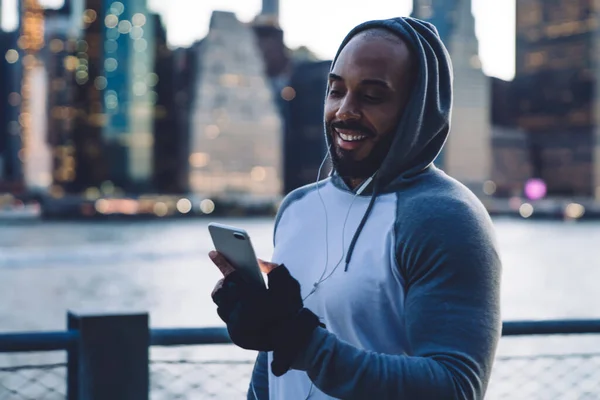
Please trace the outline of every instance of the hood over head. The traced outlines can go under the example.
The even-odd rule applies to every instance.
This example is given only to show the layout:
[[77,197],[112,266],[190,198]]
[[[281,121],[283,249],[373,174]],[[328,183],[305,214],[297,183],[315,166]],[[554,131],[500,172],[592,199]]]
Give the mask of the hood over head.
[[[389,151],[377,172],[370,190],[363,193],[371,195],[371,200],[347,250],[345,271],[347,271],[355,245],[375,203],[378,194],[395,192],[414,177],[431,167],[446,142],[449,131],[453,96],[453,72],[450,57],[434,25],[424,21],[408,17],[399,17],[390,19],[364,22],[350,31],[341,44],[331,66],[332,70],[342,50],[354,36],[368,29],[386,29],[404,40],[411,50],[417,68],[415,81],[408,101],[399,122]],[[332,171],[332,183],[338,187],[348,191],[347,186],[341,177]],[[326,141],[330,152],[335,151],[325,129]]]
[[[444,146],[449,132],[452,101],[453,74],[450,57],[434,25],[424,21],[408,17],[399,17],[390,19],[369,21],[357,26],[348,33],[339,48],[331,66],[332,70],[342,50],[354,36],[368,29],[386,29],[404,40],[411,50],[417,70],[415,83],[393,139],[391,147],[378,172],[371,193],[375,195],[395,191],[407,180],[430,167]],[[334,173],[332,177],[333,183],[348,189],[342,179]],[[325,132],[328,147],[332,152],[331,140]]]

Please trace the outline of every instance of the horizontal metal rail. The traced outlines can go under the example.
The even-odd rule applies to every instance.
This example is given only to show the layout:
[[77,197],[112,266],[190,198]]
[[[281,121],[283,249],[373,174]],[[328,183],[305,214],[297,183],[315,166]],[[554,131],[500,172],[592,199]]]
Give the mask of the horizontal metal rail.
[[[0,353],[57,351],[66,350],[77,344],[80,334],[76,331],[60,331],[58,332],[21,332],[0,334]],[[502,336],[558,335],[581,334],[600,334],[600,320],[590,320],[555,320],[533,321],[509,321],[503,323]],[[175,328],[171,329],[157,328],[150,330],[150,345],[155,346],[179,346],[225,344],[232,343],[225,327],[211,328]]]
[[7,352],[35,352],[54,351],[67,350],[77,343],[79,335],[77,331],[62,331],[60,332],[34,332],[0,334],[0,353]]
[[226,329],[227,328],[184,328],[180,329],[151,329],[150,344],[154,346],[174,346],[197,345],[220,344],[230,344],[231,340]]
[[584,319],[580,320],[553,320],[531,321],[508,321],[503,324],[503,329],[502,336],[514,336],[537,335],[553,335],[576,334],[596,334],[600,333],[600,319]]

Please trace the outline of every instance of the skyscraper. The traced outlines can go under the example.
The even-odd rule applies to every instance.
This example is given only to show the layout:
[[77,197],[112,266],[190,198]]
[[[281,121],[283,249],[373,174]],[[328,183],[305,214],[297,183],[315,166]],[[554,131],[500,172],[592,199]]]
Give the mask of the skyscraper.
[[286,86],[292,72],[292,61],[290,57],[290,52],[284,42],[284,31],[279,27],[278,4],[278,0],[263,0],[263,5],[261,13],[254,19],[252,26],[258,45],[263,57],[265,68],[265,72],[270,81],[280,112],[284,112],[285,103],[281,98],[280,94],[282,89]]
[[262,8],[260,13],[257,17],[258,21],[262,24],[267,23],[279,27],[279,0],[262,0]]
[[20,5],[20,35],[18,42],[21,52],[23,66],[20,99],[20,111],[19,120],[21,127],[21,148],[19,152],[19,157],[23,164],[23,174],[24,182],[28,190],[32,192],[38,191],[45,192],[52,182],[52,158],[47,139],[47,70],[39,54],[45,45],[45,39],[44,12],[38,0],[21,0]]
[[21,96],[20,84],[22,68],[22,58],[17,50],[18,31],[10,32],[0,31],[0,146],[0,191],[6,191],[15,192],[23,189],[23,166],[18,154],[21,148],[20,125],[18,121]]
[[195,83],[194,97],[191,115],[191,153],[189,158],[190,174],[190,191],[201,196],[208,196],[232,199],[236,197],[246,200],[277,201],[281,194],[281,152],[282,120],[275,103],[272,88],[266,76],[263,60],[251,29],[237,19],[233,13],[216,11],[212,15],[209,32],[198,48],[198,78]]
[[447,46],[456,26],[456,16],[458,4],[461,0],[413,0],[413,8],[412,15],[413,17],[433,23],[436,27],[443,41]]
[[103,92],[106,86],[106,79],[103,72],[104,54],[104,42],[103,37],[105,14],[102,0],[85,0],[81,8],[73,10],[78,14],[82,25],[76,36],[69,41],[71,55],[65,59],[64,67],[72,72],[73,85],[72,114],[67,111],[72,117],[68,132],[62,143],[58,156],[55,178],[56,185],[71,193],[97,192],[102,183],[109,179],[106,151],[103,139],[103,130],[107,122],[103,101]]
[[454,98],[451,131],[444,150],[435,163],[445,171],[477,192],[481,190],[482,185],[491,175],[491,142],[490,101],[490,79],[483,73],[479,56],[479,46],[475,31],[475,22],[472,12],[471,0],[414,0],[413,16],[434,23],[451,56],[454,72]]
[[103,131],[103,138],[106,143],[109,161],[109,175],[112,182],[130,192],[142,192],[150,190],[153,176],[153,142],[154,106],[157,95],[153,88],[157,83],[157,76],[153,70],[155,54],[154,19],[149,17],[146,0],[127,0],[122,2],[110,0],[103,0],[104,25],[103,29],[104,43],[99,45],[103,52],[103,68],[104,76],[97,77],[96,85],[104,88],[104,105],[106,113],[106,124]]
[[517,112],[518,104],[515,100],[514,92],[515,86],[513,81],[507,81],[497,78],[491,78],[491,92],[492,151],[493,161],[491,180],[494,184],[489,184],[487,192],[498,197],[504,197],[521,196],[527,181],[532,177],[532,171],[529,153],[529,146],[527,134],[517,127]]
[[545,181],[550,196],[586,196],[595,195],[600,199],[600,71],[600,2],[517,0],[517,8],[515,100],[518,105],[518,127],[527,132],[533,176]]
[[189,103],[177,104],[177,96],[182,87],[193,87],[193,79],[186,75],[179,63],[175,64],[175,54],[167,45],[166,31],[158,14],[152,14],[155,31],[154,35],[156,48],[155,52],[156,56],[154,70],[157,75],[158,82],[155,88],[157,99],[154,115],[154,187],[157,192],[162,194],[171,193],[187,193],[187,144],[189,133],[178,117],[178,112],[189,110]]
[[80,27],[73,38],[73,54],[65,60],[65,67],[74,72],[73,121],[68,136],[64,141],[64,163],[73,173],[65,187],[69,192],[97,191],[100,186],[111,188],[115,187],[129,193],[145,192],[151,189],[153,177],[153,134],[155,93],[153,87],[158,83],[154,70],[154,19],[149,18],[145,0],[85,0],[85,2],[73,2],[73,12]]
[[262,12],[260,12],[264,15],[271,15],[278,18],[279,16],[279,0],[263,0],[262,3]]
[[[286,126],[284,144],[284,190],[286,194],[299,187],[317,181],[318,170],[327,151],[324,134],[323,121],[325,93],[331,61],[322,61],[320,62],[306,62],[295,65],[288,87],[283,89],[282,95],[286,104],[285,111]],[[321,174],[321,178],[327,177],[328,170],[326,165]]]
[[50,194],[57,197],[62,196],[70,187],[76,176],[76,157],[71,130],[75,116],[75,110],[73,103],[74,90],[76,86],[74,78],[76,68],[74,55],[77,44],[76,32],[80,29],[81,11],[76,14],[80,17],[79,21],[75,21],[74,2],[67,0],[62,8],[55,10],[45,10],[45,36],[47,45],[44,50],[43,59],[48,73],[47,120],[47,141],[52,150],[52,185],[50,189]]

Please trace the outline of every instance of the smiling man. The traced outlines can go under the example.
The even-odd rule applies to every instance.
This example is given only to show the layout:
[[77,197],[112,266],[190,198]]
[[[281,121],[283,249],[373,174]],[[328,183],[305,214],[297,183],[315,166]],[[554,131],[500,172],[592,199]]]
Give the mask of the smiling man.
[[467,188],[432,165],[449,134],[452,99],[452,69],[448,54],[433,25],[409,17],[367,22],[354,28],[343,41],[330,71],[325,104],[325,132],[334,169],[329,177],[291,193],[284,200],[275,223],[273,263],[261,263],[269,277],[269,290],[253,290],[218,253],[211,253],[211,258],[226,276],[212,295],[234,342],[243,347],[260,351],[248,393],[249,399],[293,400],[314,399],[482,399],[485,395],[501,330],[500,295],[501,264],[496,248],[491,219],[478,199]]
[[408,45],[395,34],[382,28],[362,31],[345,46],[329,75],[328,95],[325,104],[326,134],[334,150],[331,155],[337,175],[345,178],[351,187],[356,186],[376,172],[389,150],[394,138],[394,134],[411,92],[416,68]]

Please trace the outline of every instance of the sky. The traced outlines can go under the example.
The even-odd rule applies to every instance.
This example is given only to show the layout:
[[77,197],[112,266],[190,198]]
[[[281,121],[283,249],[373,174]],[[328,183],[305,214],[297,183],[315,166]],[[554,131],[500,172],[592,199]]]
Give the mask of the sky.
[[[410,15],[413,0],[280,0],[280,24],[285,33],[285,43],[292,48],[305,45],[323,59],[332,59],[338,46],[348,31],[358,24],[367,20]],[[473,0],[473,10],[476,20],[476,33],[479,39],[480,51],[484,71],[489,75],[508,80],[514,77],[515,11],[515,0]],[[245,22],[251,21],[261,8],[261,0],[147,0],[151,9],[161,13],[166,24],[169,43],[173,46],[187,46],[206,35],[211,12],[218,9],[235,12],[239,19]],[[2,24],[5,29],[15,25],[16,18],[15,10],[17,0],[0,0],[4,2]],[[43,5],[53,7],[60,6],[64,0],[40,0]]]

